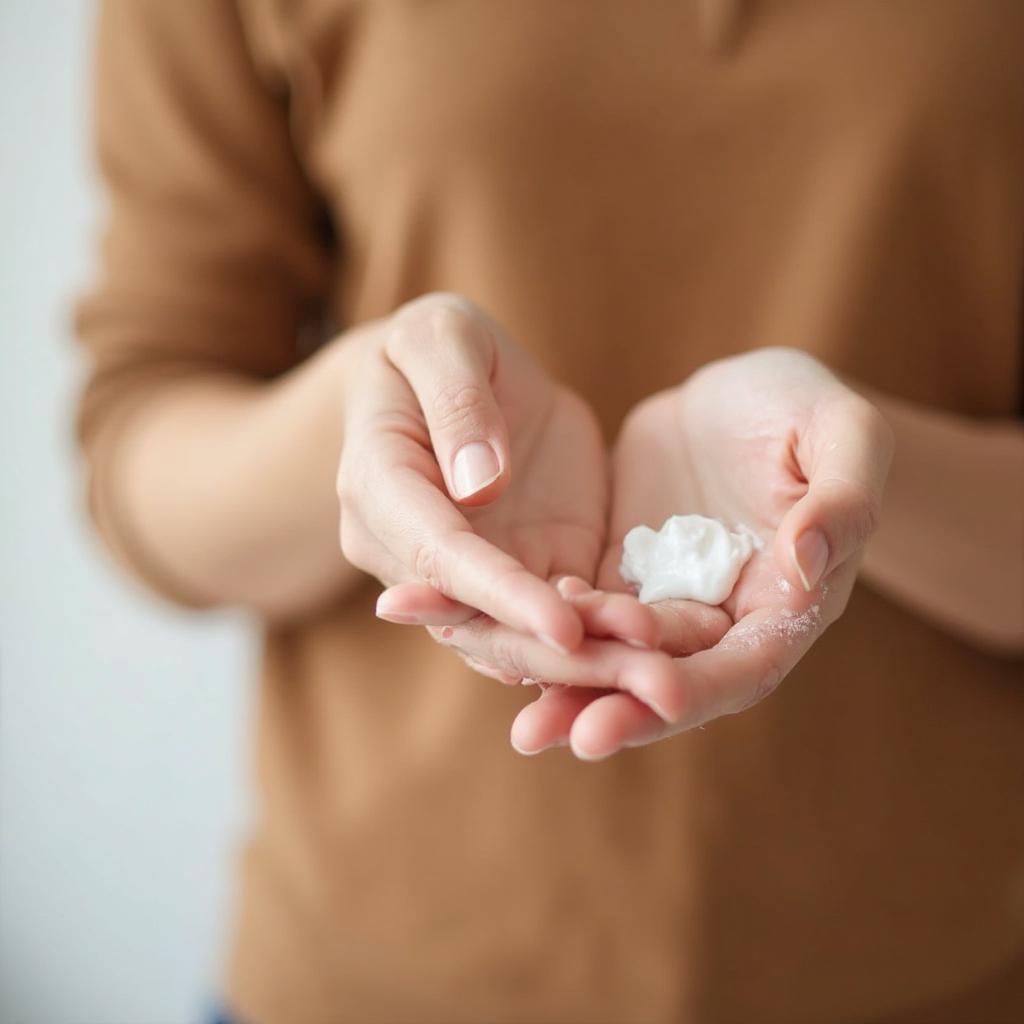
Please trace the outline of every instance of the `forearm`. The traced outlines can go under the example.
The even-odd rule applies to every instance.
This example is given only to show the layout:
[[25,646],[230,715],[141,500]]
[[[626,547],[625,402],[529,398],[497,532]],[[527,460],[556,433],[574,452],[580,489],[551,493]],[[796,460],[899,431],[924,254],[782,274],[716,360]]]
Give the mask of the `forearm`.
[[920,613],[970,641],[998,653],[1011,654],[1024,652],[1024,426],[1011,420],[982,422],[916,405],[883,394],[869,393],[894,430],[896,445],[880,526],[868,547],[861,571],[867,580]]
[[202,603],[245,605],[272,619],[285,619],[345,591],[359,576],[340,554],[335,478],[342,441],[344,385],[370,336],[364,329],[333,342],[290,373],[267,385],[221,374],[195,375],[168,382],[122,425],[108,471],[106,497],[119,530],[130,538],[135,554],[175,588]]

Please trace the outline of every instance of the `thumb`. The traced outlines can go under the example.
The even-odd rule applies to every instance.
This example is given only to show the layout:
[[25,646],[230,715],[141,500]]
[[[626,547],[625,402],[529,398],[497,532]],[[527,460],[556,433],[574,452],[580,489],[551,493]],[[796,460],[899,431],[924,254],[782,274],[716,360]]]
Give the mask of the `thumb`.
[[456,295],[437,294],[419,299],[397,311],[388,327],[384,353],[405,378],[415,394],[427,424],[431,443],[449,495],[457,502],[467,505],[484,505],[496,499],[509,483],[510,457],[507,428],[490,383],[497,361],[496,339],[481,311]]
[[775,556],[792,583],[810,592],[835,567],[858,555],[877,526],[884,487],[892,455],[893,443],[892,432],[879,411],[871,403],[850,391],[818,408],[797,447],[797,461],[808,483],[806,493],[783,518],[775,539]]

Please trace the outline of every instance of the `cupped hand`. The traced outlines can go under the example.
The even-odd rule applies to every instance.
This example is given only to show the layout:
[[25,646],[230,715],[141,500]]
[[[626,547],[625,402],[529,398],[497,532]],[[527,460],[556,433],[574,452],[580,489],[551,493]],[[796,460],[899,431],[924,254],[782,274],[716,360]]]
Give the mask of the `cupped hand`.
[[378,613],[392,621],[442,624],[482,614],[557,651],[576,650],[585,636],[579,613],[550,584],[549,577],[570,572],[592,580],[603,548],[608,500],[606,456],[594,415],[579,397],[555,383],[536,361],[479,308],[457,295],[431,294],[409,304],[372,328],[359,373],[352,375],[345,398],[345,440],[338,476],[342,550],[348,560],[388,586],[412,582],[430,585],[420,608],[403,601],[401,589],[381,598]]
[[[588,688],[551,686],[521,712],[513,725],[513,744],[530,753],[569,741],[577,755],[593,760],[700,725],[716,717],[744,710],[769,695],[845,606],[853,585],[862,549],[875,527],[892,450],[891,433],[878,411],[811,357],[794,349],[765,349],[706,365],[682,385],[647,399],[629,415],[614,450],[611,538],[598,573],[597,586],[605,591],[625,590],[619,572],[622,536],[636,524],[658,527],[671,514],[699,513],[754,532],[762,541],[721,609],[670,600],[653,606],[661,623],[662,646],[676,657],[670,685],[641,695]],[[595,601],[581,580],[574,585],[577,602]],[[695,636],[715,639],[702,650]]]

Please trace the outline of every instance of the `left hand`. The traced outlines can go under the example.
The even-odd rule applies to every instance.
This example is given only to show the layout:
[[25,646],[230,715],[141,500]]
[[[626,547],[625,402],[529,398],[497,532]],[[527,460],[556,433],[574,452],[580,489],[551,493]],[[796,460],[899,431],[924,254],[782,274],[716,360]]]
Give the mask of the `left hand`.
[[[626,590],[619,574],[622,537],[641,522],[656,528],[671,514],[698,513],[753,530],[765,543],[746,565],[731,595],[718,610],[688,602],[667,601],[651,606],[662,625],[663,649],[676,656],[674,685],[641,700],[629,693],[559,686],[548,688],[519,714],[512,729],[516,747],[532,753],[569,740],[577,756],[599,760],[626,746],[642,745],[751,707],[772,692],[819,636],[843,612],[853,586],[861,553],[876,524],[892,450],[891,432],[879,412],[813,358],[795,349],[763,349],[706,365],[683,384],[650,397],[634,409],[625,422],[614,452],[611,540],[598,573],[597,586],[606,591]],[[695,653],[671,648],[694,633],[685,624],[702,624],[704,636],[725,633],[717,643]],[[572,585],[586,622],[586,605],[596,602],[580,580]],[[708,619],[717,612],[725,621]]]

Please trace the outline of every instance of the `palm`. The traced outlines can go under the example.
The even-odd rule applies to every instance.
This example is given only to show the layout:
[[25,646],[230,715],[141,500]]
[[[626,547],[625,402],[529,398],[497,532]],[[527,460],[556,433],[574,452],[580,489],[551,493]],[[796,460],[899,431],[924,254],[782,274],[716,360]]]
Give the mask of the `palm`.
[[668,651],[689,656],[676,659],[679,685],[670,725],[630,694],[567,690],[549,691],[520,715],[519,727],[550,742],[571,732],[574,745],[601,756],[628,745],[647,742],[752,705],[769,693],[844,607],[856,576],[857,558],[845,559],[809,593],[799,583],[790,551],[794,508],[809,491],[803,470],[821,456],[808,448],[823,444],[833,453],[847,425],[851,435],[869,436],[874,428],[855,429],[864,404],[814,362],[796,353],[758,352],[710,365],[681,386],[655,395],[636,408],[626,421],[613,454],[613,498],[608,545],[599,572],[598,585],[607,590],[625,590],[619,571],[622,536],[637,524],[659,527],[671,514],[697,513],[752,530],[764,541],[744,569],[731,595],[718,610],[682,601],[661,602],[661,612],[671,621],[690,618],[704,623],[704,636],[718,641],[703,651]]
[[[761,350],[706,366],[682,385],[648,398],[629,415],[612,454],[612,503],[607,540],[601,542],[604,502],[599,441],[591,420],[571,399],[565,407],[550,396],[543,414],[520,420],[517,483],[489,510],[472,513],[472,524],[497,547],[513,553],[538,573],[568,572],[593,580],[594,551],[603,550],[595,581],[602,592],[628,590],[619,573],[622,537],[635,525],[659,526],[672,514],[699,513],[754,532],[762,542],[722,606],[714,608],[688,601],[664,601],[650,607],[658,624],[647,631],[634,598],[578,594],[584,624],[592,635],[652,642],[659,633],[666,673],[650,660],[647,684],[622,686],[625,675],[588,673],[565,662],[518,673],[574,685],[549,688],[520,714],[512,731],[534,751],[571,736],[575,750],[602,757],[624,746],[645,743],[750,706],[772,690],[844,607],[854,581],[860,552],[873,524],[891,450],[891,436],[875,410],[810,357],[791,350]],[[486,642],[466,652],[487,663]],[[504,635],[500,654],[512,650],[514,638]],[[515,422],[516,402],[511,400],[505,413]],[[538,391],[514,391],[535,401]]]
[[[734,623],[761,608],[785,609],[800,617],[812,606],[792,583],[792,562],[779,556],[775,543],[777,531],[785,516],[808,490],[796,450],[814,410],[814,392],[787,384],[774,389],[765,375],[764,358],[713,364],[685,385],[653,396],[635,410],[620,435],[614,458],[614,498],[611,535],[615,542],[603,562],[600,584],[621,586],[618,575],[621,537],[632,527],[643,522],[656,528],[671,514],[695,513],[719,519],[732,528],[747,527],[760,537],[764,545],[754,554],[723,607]],[[852,572],[830,580],[826,589],[830,604],[842,607],[853,581]]]
[[604,540],[608,497],[606,461],[599,429],[589,407],[572,393],[525,374],[510,375],[511,380],[498,382],[494,391],[506,418],[512,443],[512,468],[510,484],[501,497],[487,506],[464,510],[468,521],[480,536],[514,557],[543,580],[558,574],[577,574],[593,578]]

